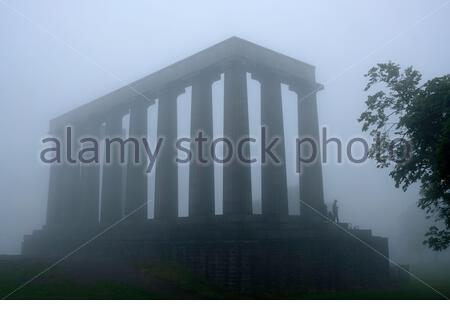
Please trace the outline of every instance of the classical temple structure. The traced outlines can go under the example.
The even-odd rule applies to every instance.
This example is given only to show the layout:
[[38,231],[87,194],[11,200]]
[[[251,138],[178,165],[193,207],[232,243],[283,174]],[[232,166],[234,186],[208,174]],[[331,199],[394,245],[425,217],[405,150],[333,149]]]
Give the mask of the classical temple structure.
[[[215,283],[240,291],[322,289],[360,287],[383,284],[387,281],[389,264],[380,254],[388,256],[387,239],[373,236],[369,230],[356,230],[342,223],[337,226],[326,219],[320,159],[306,166],[298,176],[300,188],[300,214],[291,215],[288,208],[288,191],[284,143],[278,144],[276,151],[282,160],[281,164],[267,163],[261,167],[261,214],[253,214],[250,164],[234,160],[223,166],[223,214],[215,215],[215,179],[213,162],[190,161],[189,178],[189,210],[187,217],[178,217],[178,170],[173,146],[177,137],[177,97],[191,86],[191,108],[190,131],[193,138],[199,130],[209,137],[213,137],[213,105],[212,84],[223,76],[224,136],[234,141],[249,136],[249,118],[247,84],[247,73],[260,83],[261,125],[267,128],[270,136],[284,137],[281,84],[286,84],[298,97],[298,134],[319,140],[316,93],[323,88],[315,80],[315,67],[238,38],[233,37],[58,117],[50,122],[50,134],[63,139],[65,127],[71,126],[75,137],[92,136],[101,139],[106,136],[124,136],[123,119],[127,115],[129,136],[146,137],[148,128],[147,111],[157,103],[157,135],[166,139],[156,161],[154,202],[148,202],[146,163],[120,165],[115,158],[111,164],[88,165],[67,163],[51,166],[46,226],[23,239],[23,253],[30,255],[62,256],[93,238],[97,238],[77,252],[80,256],[113,256],[121,259],[174,261]],[[147,212],[149,205],[154,206],[154,218],[148,219]]]

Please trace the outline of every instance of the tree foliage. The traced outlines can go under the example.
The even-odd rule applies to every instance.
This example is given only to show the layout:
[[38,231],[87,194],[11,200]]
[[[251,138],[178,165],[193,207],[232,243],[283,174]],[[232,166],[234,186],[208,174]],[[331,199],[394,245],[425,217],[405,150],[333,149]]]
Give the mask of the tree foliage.
[[442,250],[450,246],[450,75],[438,77],[421,84],[422,74],[411,67],[401,70],[400,65],[391,62],[379,64],[370,69],[365,76],[368,80],[365,90],[371,92],[366,101],[367,109],[361,115],[358,121],[362,123],[362,130],[369,133],[374,139],[369,156],[376,161],[378,168],[390,168],[390,175],[393,179],[396,187],[400,187],[405,191],[414,183],[420,183],[420,197],[417,205],[426,211],[427,218],[434,218],[434,223],[425,235],[427,239],[423,242],[435,250]]

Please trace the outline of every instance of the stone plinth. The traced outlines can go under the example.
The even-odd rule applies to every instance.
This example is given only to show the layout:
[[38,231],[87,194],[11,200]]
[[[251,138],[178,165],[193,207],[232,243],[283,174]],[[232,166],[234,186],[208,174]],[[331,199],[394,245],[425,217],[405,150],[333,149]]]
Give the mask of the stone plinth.
[[[386,238],[373,236],[369,230],[352,230],[344,225],[345,232],[332,225],[325,223],[314,225],[298,216],[290,216],[270,224],[261,216],[228,217],[216,216],[205,219],[186,219],[180,218],[174,223],[151,221],[139,226],[124,223],[109,231],[77,253],[78,257],[98,257],[127,259],[133,262],[149,262],[153,261],[176,262],[209,281],[233,290],[244,292],[262,293],[268,291],[297,292],[307,290],[326,290],[380,287],[388,283],[389,261],[373,251],[375,249],[388,257],[388,244]],[[57,258],[66,254],[94,235],[98,230],[84,230],[53,228],[48,227],[25,239],[23,246],[23,253],[29,255],[50,256]],[[353,234],[373,248],[368,247],[350,236],[346,232]]]

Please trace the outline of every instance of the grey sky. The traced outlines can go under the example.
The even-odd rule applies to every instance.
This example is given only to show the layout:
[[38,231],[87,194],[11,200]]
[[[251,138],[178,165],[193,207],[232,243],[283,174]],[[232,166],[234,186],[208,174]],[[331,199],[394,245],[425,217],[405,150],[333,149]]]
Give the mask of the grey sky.
[[[364,74],[374,63],[392,60],[404,66],[412,65],[422,72],[425,79],[450,73],[450,5],[442,8],[425,20],[420,20],[446,1],[225,1],[132,1],[55,1],[4,1],[0,1],[0,106],[2,113],[0,120],[0,203],[0,253],[18,253],[22,236],[40,226],[45,221],[45,213],[48,169],[38,163],[39,139],[45,134],[51,118],[162,68],[202,49],[235,35],[316,66],[318,81],[325,84],[325,90],[318,95],[320,125],[328,127],[329,134],[347,140],[360,134],[360,126],[356,120],[365,107]],[[364,228],[371,228],[376,234],[390,237],[392,258],[415,260],[414,252],[424,254],[419,242],[425,221],[415,208],[417,189],[405,193],[396,189],[386,171],[379,170],[370,162],[360,165],[336,164],[332,154],[330,163],[324,166],[325,199],[329,203],[338,198],[341,208],[341,219]],[[411,236],[405,236],[404,230],[411,230]],[[369,52],[374,54],[361,61]]]

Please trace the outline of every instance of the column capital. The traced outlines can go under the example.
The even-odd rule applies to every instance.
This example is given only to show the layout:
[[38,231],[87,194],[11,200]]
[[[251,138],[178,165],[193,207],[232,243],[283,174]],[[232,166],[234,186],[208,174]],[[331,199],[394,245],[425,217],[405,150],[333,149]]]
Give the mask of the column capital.
[[137,95],[136,95],[130,105],[130,109],[135,108],[147,108],[155,103],[155,98],[151,95],[148,93],[141,93]]
[[223,72],[225,72],[230,69],[233,69],[238,68],[243,70],[246,72],[250,70],[250,67],[248,63],[244,58],[238,57],[234,57],[233,59],[229,59],[222,62],[221,65]]
[[254,69],[253,69],[251,73],[251,75],[252,79],[257,81],[261,84],[268,82],[277,82],[281,84],[281,78],[278,73],[269,69],[265,67],[258,67]]
[[220,80],[221,76],[221,74],[218,70],[212,69],[206,69],[192,76],[191,81],[192,85],[198,84],[205,85],[211,85],[216,81]]
[[157,95],[158,99],[159,99],[163,96],[173,96],[176,98],[185,92],[186,88],[185,84],[180,82],[174,82],[164,87],[159,89]]
[[320,91],[324,89],[324,85],[317,83],[313,83],[307,82],[300,81],[296,82],[293,82],[288,84],[289,90],[290,90],[296,93],[299,97],[303,97],[316,94],[319,90]]
[[117,106],[116,108],[112,108],[112,109],[107,112],[109,113],[104,114],[102,121],[108,123],[113,123],[119,119],[120,119],[129,112],[128,108],[125,108],[125,104],[124,106]]

